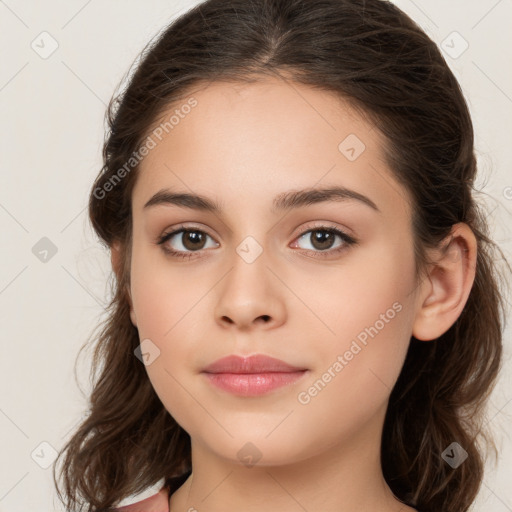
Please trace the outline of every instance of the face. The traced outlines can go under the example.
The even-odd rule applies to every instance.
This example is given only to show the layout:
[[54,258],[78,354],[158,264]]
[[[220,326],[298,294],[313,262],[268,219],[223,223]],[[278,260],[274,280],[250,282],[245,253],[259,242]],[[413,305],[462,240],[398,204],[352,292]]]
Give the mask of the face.
[[[329,93],[275,78],[248,84],[215,82],[193,94],[195,107],[189,109],[174,105],[166,119],[178,108],[179,120],[144,158],[132,196],[133,228],[131,279],[132,320],[149,355],[146,368],[150,381],[167,410],[205,452],[238,463],[247,451],[261,457],[259,464],[282,464],[313,457],[380,429],[390,392],[400,372],[410,340],[416,303],[413,243],[409,198],[384,162],[383,141],[379,132],[347,103]],[[243,357],[258,354],[273,357],[301,370],[285,377],[276,388],[257,387],[268,377],[222,377],[217,381],[239,386],[238,391],[218,387],[203,370],[217,360],[233,354]],[[205,202],[172,198],[171,194],[189,194],[207,199],[217,210],[205,207]],[[338,190],[333,195],[318,193],[301,202],[306,193],[322,189]]]

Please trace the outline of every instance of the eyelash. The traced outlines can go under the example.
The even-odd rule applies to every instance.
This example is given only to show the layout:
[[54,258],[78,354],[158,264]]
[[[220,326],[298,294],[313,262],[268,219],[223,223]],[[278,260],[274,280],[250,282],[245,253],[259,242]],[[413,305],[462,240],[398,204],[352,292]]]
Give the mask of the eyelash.
[[[298,239],[309,233],[317,231],[326,232],[339,236],[342,240],[345,243],[336,249],[322,251],[302,250],[302,251],[318,253],[320,258],[331,256],[344,250],[348,247],[357,244],[358,241],[344,232],[336,228],[328,226],[315,226],[301,233],[297,238]],[[164,246],[165,243],[178,233],[193,232],[197,232],[202,233],[212,238],[210,235],[203,230],[192,227],[180,226],[178,228],[169,233],[165,233],[157,239],[157,245],[161,245],[164,252],[171,257],[190,259],[196,253],[201,252],[201,250],[184,252],[186,251],[176,251]]]

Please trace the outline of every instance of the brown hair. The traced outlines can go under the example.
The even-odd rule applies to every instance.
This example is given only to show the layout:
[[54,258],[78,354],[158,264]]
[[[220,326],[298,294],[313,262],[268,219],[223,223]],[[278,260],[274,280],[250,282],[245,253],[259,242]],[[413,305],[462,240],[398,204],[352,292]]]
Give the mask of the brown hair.
[[[426,248],[438,247],[455,223],[466,222],[477,237],[476,278],[463,312],[450,329],[434,342],[421,342],[412,338],[403,368],[392,391],[384,425],[381,452],[384,477],[393,492],[400,500],[424,512],[447,510],[454,512],[467,511],[477,494],[483,477],[484,459],[480,439],[492,444],[492,437],[482,429],[485,402],[495,384],[501,363],[505,303],[495,251],[503,252],[490,240],[486,220],[473,195],[476,170],[473,128],[468,108],[458,83],[434,42],[402,10],[385,0],[208,0],[179,17],[142,51],[137,67],[124,91],[112,99],[107,110],[109,130],[103,149],[104,164],[90,192],[89,216],[96,233],[108,248],[115,242],[123,244],[123,259],[113,284],[113,296],[94,351],[90,413],[60,453],[64,458],[60,472],[68,510],[106,511],[128,495],[191,470],[190,438],[163,406],[152,387],[143,364],[133,355],[140,342],[137,329],[131,323],[128,295],[132,227],[131,194],[137,175],[137,164],[131,169],[125,166],[169,106],[183,100],[194,88],[217,80],[251,82],[268,75],[292,77],[294,81],[338,94],[366,115],[385,136],[388,164],[411,196],[418,281],[427,267]],[[470,456],[455,470],[442,460],[441,453],[456,440]],[[53,470],[60,500],[62,495]]]

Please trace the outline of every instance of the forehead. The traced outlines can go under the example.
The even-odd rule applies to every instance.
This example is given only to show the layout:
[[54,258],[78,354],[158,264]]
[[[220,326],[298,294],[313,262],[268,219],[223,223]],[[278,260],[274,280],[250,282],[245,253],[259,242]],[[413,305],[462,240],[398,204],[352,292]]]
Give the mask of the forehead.
[[262,205],[266,202],[271,209],[271,199],[284,190],[308,188],[327,185],[338,185],[372,194],[376,202],[407,201],[406,193],[395,180],[384,159],[384,139],[380,132],[347,101],[330,92],[278,78],[268,78],[254,83],[214,82],[196,89],[171,106],[159,119],[150,135],[156,144],[141,162],[132,200],[134,208],[140,210],[152,194],[165,187],[206,195],[248,207],[250,203]]

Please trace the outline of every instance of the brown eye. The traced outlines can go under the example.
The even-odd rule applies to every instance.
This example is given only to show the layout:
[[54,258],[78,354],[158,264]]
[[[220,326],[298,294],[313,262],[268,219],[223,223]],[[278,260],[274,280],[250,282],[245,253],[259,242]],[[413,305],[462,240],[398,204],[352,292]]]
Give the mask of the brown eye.
[[182,236],[182,243],[185,248],[189,250],[197,250],[202,249],[205,243],[206,238],[205,233],[198,231],[183,231]]
[[[195,253],[199,253],[204,249],[218,247],[218,243],[215,242],[212,237],[202,230],[182,227],[164,235],[158,239],[157,244],[162,246],[162,250],[170,256],[190,259]],[[357,244],[357,240],[336,228],[320,226],[305,232],[297,239],[302,240],[309,241],[311,248],[305,248],[308,252],[312,252],[316,257],[328,257],[346,249],[352,245]],[[208,246],[208,239],[212,240],[212,244]],[[337,237],[340,241],[336,244]]]
[[[158,244],[163,246],[166,251],[170,253],[186,255],[192,252],[196,252],[206,248],[207,239],[211,238],[208,234],[201,230],[195,229],[183,229],[183,228],[164,235],[159,239]],[[215,243],[211,246],[215,247]]]
[[332,233],[325,230],[315,230],[310,232],[310,240],[313,246],[317,249],[322,250],[326,250],[331,248],[335,240],[335,235]]
[[[307,249],[316,252],[326,252],[332,250],[332,252],[336,252],[336,250],[342,250],[345,246],[352,245],[356,240],[337,229],[333,228],[325,228],[319,227],[319,228],[308,230],[300,236],[298,240],[302,240],[309,241],[312,248],[305,247]],[[340,241],[335,247],[336,238],[340,239]]]

